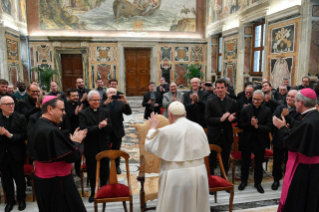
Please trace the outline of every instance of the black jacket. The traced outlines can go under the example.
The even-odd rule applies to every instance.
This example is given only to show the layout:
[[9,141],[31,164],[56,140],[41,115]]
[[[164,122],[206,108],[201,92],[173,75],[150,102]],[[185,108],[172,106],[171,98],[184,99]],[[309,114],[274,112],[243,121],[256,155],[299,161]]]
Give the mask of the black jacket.
[[61,100],[62,98],[64,102],[65,101],[67,100],[65,93],[62,91],[58,91],[55,93],[54,94],[51,90],[50,94],[49,92],[48,95],[52,95],[57,96],[58,94],[62,94],[60,96]]
[[160,109],[162,106],[162,97],[160,93],[155,92],[156,98],[154,104],[157,103],[158,105],[158,107],[152,107],[152,105],[148,103],[151,97],[151,92],[147,92],[149,93],[144,94],[142,105],[144,108],[145,106],[144,119],[148,119],[148,118],[153,111],[156,113],[160,114]]
[[[156,92],[161,94],[162,98],[164,94],[165,93],[169,91],[169,85],[167,84],[163,84],[165,85],[161,85],[157,86]],[[161,86],[166,90],[163,92],[160,91],[160,86]]]
[[79,127],[79,114],[77,115],[75,115],[75,111],[76,107],[81,105],[81,103],[79,102],[73,103],[69,101],[65,101],[65,111],[71,125],[71,133],[73,133],[76,128]]
[[[254,108],[253,110],[254,105],[252,103],[251,105],[247,106],[242,109],[238,124],[238,127],[243,130],[242,134],[240,139],[239,146],[241,150],[248,148],[250,148],[251,143],[254,142],[258,142],[261,148],[265,148],[269,146],[270,141],[269,134],[272,130],[272,114],[270,110],[265,106],[261,104],[259,113],[257,118],[258,122],[258,127],[256,130],[251,124],[251,120],[254,115]],[[257,141],[253,140],[256,134],[257,140]]]
[[123,122],[124,121],[123,116],[123,114],[129,115],[133,113],[129,104],[125,104],[121,101],[119,101],[115,100],[114,103],[113,110],[112,112],[111,104],[101,106],[104,107],[109,111],[112,122],[112,129],[114,133],[117,138],[122,138],[125,134]]
[[207,126],[205,119],[205,114],[204,114],[206,102],[207,95],[206,91],[204,91],[198,90],[199,101],[194,104],[192,104],[192,100],[189,95],[193,93],[193,91],[191,91],[184,93],[183,98],[183,103],[186,109],[187,115],[186,113],[186,118],[201,125],[204,128],[208,127]]
[[[77,89],[78,91],[79,96],[79,100],[81,100],[85,92],[86,93],[88,94],[90,91],[90,89],[85,88],[82,90]],[[84,102],[83,100],[83,104],[84,106],[82,107],[86,108],[84,107],[89,107],[88,99],[87,98]]]
[[28,121],[30,116],[35,113],[41,110],[39,109],[41,108],[36,108],[36,101],[32,100],[29,96],[27,99],[19,101],[18,105],[19,109],[19,113],[24,115],[25,116],[27,121]]
[[241,117],[240,116],[241,111],[243,108],[245,103],[246,104],[252,104],[252,98],[248,99],[247,98],[246,96],[243,97],[237,100],[236,105],[237,103],[237,118]]
[[[88,130],[86,138],[84,140],[84,147],[85,151],[84,153],[85,155],[90,157],[94,157],[100,152],[109,149],[110,143],[109,135],[112,129],[112,124],[109,112],[104,108],[98,108],[96,112],[94,112],[92,108],[88,107],[84,109],[79,113],[79,119],[80,129],[86,129]],[[99,128],[99,123],[107,118],[107,126],[100,129]]]
[[[290,128],[291,129],[301,121],[301,114],[297,112],[295,107],[293,107],[289,112],[289,113],[285,118],[287,124],[289,124]],[[278,134],[278,130],[279,131],[277,127],[274,127],[273,130],[273,137],[272,144],[278,148],[282,148],[282,137]],[[273,115],[281,119],[281,114],[284,108],[287,108],[287,105],[281,105],[277,107]]]
[[[223,113],[220,104],[219,99],[217,96],[207,101],[206,105],[205,114],[205,118],[207,122],[207,134],[209,142],[210,143],[219,145],[219,142],[223,142],[223,140],[220,140],[221,132],[222,134],[223,132],[227,139],[227,142],[231,144],[233,140],[233,138],[232,123],[227,120],[229,119],[227,119],[223,122],[220,121],[221,116],[222,118]],[[225,99],[224,99],[226,107],[225,108],[225,112],[229,112],[231,114],[236,112],[236,105],[235,100],[232,99],[226,95]],[[232,122],[236,122],[236,118],[235,120]]]
[[[64,135],[68,137],[70,133],[74,134],[73,133],[71,130],[71,125],[68,118],[66,114],[61,118],[63,119],[62,122],[57,125],[58,128],[60,128]],[[42,111],[39,111],[33,114],[29,117],[29,121],[27,127],[27,132],[29,138],[31,131],[31,130],[35,124],[42,115]]]
[[[11,145],[11,151],[13,155],[17,161],[22,161],[25,159],[26,155],[26,145],[25,141],[27,138],[27,123],[25,118],[23,115],[16,113],[18,112],[13,112],[10,127],[8,130],[10,134],[13,134],[13,137],[10,139],[4,139],[8,137],[4,136],[6,135],[0,136],[0,164],[3,160],[3,157],[5,153],[7,145]],[[0,114],[0,126],[4,126],[4,118],[2,114]],[[7,143],[10,142],[10,144]]]

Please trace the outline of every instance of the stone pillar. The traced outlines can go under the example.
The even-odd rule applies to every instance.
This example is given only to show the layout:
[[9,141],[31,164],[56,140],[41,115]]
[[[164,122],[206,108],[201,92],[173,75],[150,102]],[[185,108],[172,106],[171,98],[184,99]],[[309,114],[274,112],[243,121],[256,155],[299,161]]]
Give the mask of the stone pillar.
[[7,67],[6,52],[6,48],[5,33],[4,20],[3,22],[0,18],[0,78],[6,78],[7,74]]
[[245,27],[242,21],[240,24],[238,30],[239,31],[238,36],[238,47],[237,52],[238,54],[236,76],[236,87],[234,87],[235,91],[236,94],[241,91],[242,91],[243,87],[243,82],[244,66],[245,48],[244,42],[245,44],[244,37],[244,29]]
[[302,0],[301,9],[301,21],[299,45],[298,62],[298,66],[296,78],[296,83],[297,85],[301,84],[302,78],[304,76],[308,76],[308,72],[310,53],[311,34],[312,28],[312,5],[311,1],[307,0]]
[[207,57],[206,61],[207,69],[206,68],[205,80],[211,80],[212,73],[211,62],[212,62],[211,57],[212,53],[211,46],[212,42],[211,44],[211,38],[210,35],[207,39],[207,52],[206,59]]

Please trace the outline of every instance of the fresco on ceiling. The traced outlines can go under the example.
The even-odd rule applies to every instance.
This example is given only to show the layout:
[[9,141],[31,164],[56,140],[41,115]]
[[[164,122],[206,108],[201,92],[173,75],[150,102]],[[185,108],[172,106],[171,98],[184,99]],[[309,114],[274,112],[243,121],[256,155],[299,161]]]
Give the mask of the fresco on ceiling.
[[150,31],[171,31],[196,32],[196,0],[180,0],[176,1],[160,0],[39,0],[39,11],[40,29],[79,30],[121,30],[137,32]]
[[207,23],[210,24],[213,22],[221,20],[227,17],[232,14],[242,10],[248,6],[252,4],[257,4],[261,2],[261,0],[208,0],[206,1],[207,9],[207,13],[206,11],[207,17]]

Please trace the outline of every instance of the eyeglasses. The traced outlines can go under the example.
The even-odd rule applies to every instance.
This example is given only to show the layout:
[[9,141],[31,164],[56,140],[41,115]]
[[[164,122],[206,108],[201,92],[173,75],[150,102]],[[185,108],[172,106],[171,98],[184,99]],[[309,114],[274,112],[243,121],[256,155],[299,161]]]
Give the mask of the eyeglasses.
[[252,101],[262,101],[262,99],[253,98]]
[[36,90],[34,90],[29,92],[33,93],[38,93],[40,91]]
[[60,109],[62,108],[56,108],[58,109],[63,113],[65,110],[65,108]]
[[88,101],[97,102],[101,101],[101,99],[91,99]]
[[14,106],[16,104],[14,103],[3,103],[0,105],[10,106]]

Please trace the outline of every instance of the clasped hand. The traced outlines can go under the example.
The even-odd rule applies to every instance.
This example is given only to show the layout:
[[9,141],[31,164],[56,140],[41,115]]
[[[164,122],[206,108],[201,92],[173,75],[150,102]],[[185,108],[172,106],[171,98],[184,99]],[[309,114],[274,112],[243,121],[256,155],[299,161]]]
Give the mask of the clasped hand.
[[81,128],[77,127],[73,134],[74,135],[70,134],[70,139],[75,142],[81,143],[86,136],[87,134],[87,129],[82,130],[78,130]]
[[100,122],[99,125],[99,129],[100,129],[107,126],[107,119],[108,121],[107,117],[106,119]]
[[255,127],[253,128],[256,128],[257,130],[258,126],[258,119],[254,118],[256,117],[254,115],[251,120],[251,125]]

